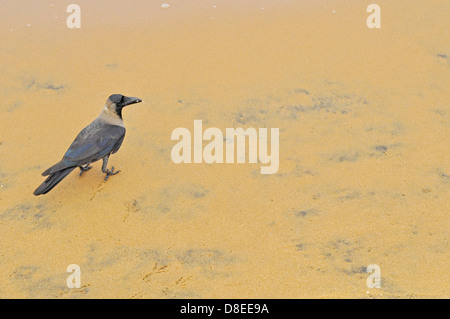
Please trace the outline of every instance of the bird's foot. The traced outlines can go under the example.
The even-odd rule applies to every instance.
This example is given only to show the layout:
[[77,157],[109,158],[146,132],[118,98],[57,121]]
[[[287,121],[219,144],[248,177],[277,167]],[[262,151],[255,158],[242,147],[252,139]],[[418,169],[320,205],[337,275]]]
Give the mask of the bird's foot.
[[114,165],[111,170],[106,169],[104,172],[106,174],[105,179],[105,181],[107,181],[109,177],[109,176],[118,174],[121,171],[119,170],[115,172],[114,171]]
[[85,172],[91,169],[93,167],[88,165],[90,164],[86,164],[85,166],[81,166],[79,167],[81,171],[79,175],[80,176]]

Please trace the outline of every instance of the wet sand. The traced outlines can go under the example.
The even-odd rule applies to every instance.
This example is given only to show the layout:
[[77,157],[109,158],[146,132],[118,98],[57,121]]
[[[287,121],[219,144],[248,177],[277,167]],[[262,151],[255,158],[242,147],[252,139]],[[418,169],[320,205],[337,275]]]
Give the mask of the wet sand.
[[[134,1],[132,5],[119,1],[77,1],[81,8],[81,29],[68,29],[65,24],[67,1],[17,1],[0,4],[0,97],[0,239],[0,298],[449,298],[449,268],[450,112],[449,69],[450,61],[448,1],[377,1],[381,8],[381,29],[366,28],[366,6],[372,2],[348,1],[252,1],[242,5],[237,1],[166,1],[171,7],[162,8],[163,1]],[[275,175],[260,175],[260,164],[174,164],[171,158],[171,131],[179,126],[193,130],[193,121],[201,118],[204,127],[280,128],[280,169]],[[108,95],[115,93],[139,97],[146,101],[123,110],[127,133],[121,150],[110,157],[110,164],[122,171],[104,183],[100,162],[80,177],[74,172],[47,195],[36,197],[31,194],[43,180],[41,173],[60,159],[76,134],[99,114]],[[78,264],[81,268],[81,289],[66,288],[67,265]],[[366,267],[372,263],[381,267],[381,289],[368,289]]]

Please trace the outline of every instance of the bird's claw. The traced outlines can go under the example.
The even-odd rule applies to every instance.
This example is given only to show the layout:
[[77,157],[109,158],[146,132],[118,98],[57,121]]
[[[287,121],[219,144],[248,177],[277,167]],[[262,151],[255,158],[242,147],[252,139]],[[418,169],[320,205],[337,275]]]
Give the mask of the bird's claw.
[[112,166],[111,170],[106,169],[104,172],[106,174],[105,179],[105,181],[107,181],[109,177],[109,176],[118,174],[121,171],[119,170],[115,172],[114,171],[114,166]]
[[81,166],[79,167],[81,171],[79,175],[80,176],[85,172],[91,169],[93,167],[88,165],[90,164],[85,165],[87,166]]

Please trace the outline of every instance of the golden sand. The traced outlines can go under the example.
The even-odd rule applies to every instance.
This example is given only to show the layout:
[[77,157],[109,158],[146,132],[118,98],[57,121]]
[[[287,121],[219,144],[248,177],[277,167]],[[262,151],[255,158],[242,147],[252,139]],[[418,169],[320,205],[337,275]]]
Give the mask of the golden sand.
[[[68,29],[66,7],[74,1],[22,1],[0,3],[0,111],[0,298],[410,298],[449,297],[450,123],[450,36],[449,1],[377,1],[381,8],[381,29],[369,29],[366,25],[368,1],[245,1],[167,1],[171,7],[162,8],[163,1],[77,1],[81,8],[81,29]],[[171,131],[179,126],[193,129],[193,120],[202,119],[204,127],[280,128],[280,168],[276,175],[260,175],[260,164],[174,164],[171,158]],[[78,132],[99,114],[107,97],[115,92],[145,100],[123,110],[127,134],[121,150],[110,157],[110,165],[122,171],[104,183],[100,161],[80,178],[75,171],[47,195],[36,197],[31,194],[44,178],[39,174],[60,159]],[[67,265],[80,265],[82,287],[75,290],[66,287]],[[366,266],[377,263],[381,269],[381,288],[367,288]]]

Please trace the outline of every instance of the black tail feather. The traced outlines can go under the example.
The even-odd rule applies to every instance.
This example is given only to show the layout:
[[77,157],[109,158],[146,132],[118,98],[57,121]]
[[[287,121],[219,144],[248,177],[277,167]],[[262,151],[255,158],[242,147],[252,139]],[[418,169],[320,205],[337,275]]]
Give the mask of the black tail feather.
[[74,166],[74,163],[63,159],[63,160],[52,166],[42,173],[43,176],[47,176],[49,175],[65,169]]
[[39,195],[48,193],[51,190],[63,179],[77,167],[75,165],[74,167],[70,167],[63,170],[58,171],[52,174],[34,191],[34,195]]

